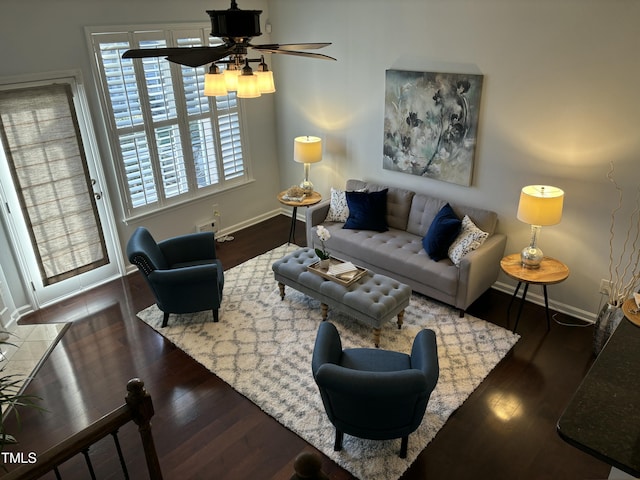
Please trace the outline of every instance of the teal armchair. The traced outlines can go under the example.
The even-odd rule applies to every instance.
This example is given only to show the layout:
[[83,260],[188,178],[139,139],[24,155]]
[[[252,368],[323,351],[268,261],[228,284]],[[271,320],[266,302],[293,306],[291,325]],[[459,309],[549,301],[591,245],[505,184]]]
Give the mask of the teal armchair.
[[312,360],[312,370],[327,414],[336,431],[334,450],[341,450],[344,433],[361,438],[376,440],[401,439],[400,458],[406,458],[409,434],[415,431],[422,422],[430,396],[438,381],[439,368],[435,333],[431,330],[421,330],[414,339],[411,354],[368,348],[343,349],[337,328],[331,322],[322,322],[318,330]]
[[218,311],[221,304],[224,282],[223,266],[216,256],[214,233],[209,232],[193,233],[156,242],[146,227],[138,227],[129,240],[127,247],[127,255],[130,262],[138,267],[155,296],[158,308],[164,312],[162,327],[167,325],[170,314],[190,313],[212,309],[214,322],[218,322],[219,316]]

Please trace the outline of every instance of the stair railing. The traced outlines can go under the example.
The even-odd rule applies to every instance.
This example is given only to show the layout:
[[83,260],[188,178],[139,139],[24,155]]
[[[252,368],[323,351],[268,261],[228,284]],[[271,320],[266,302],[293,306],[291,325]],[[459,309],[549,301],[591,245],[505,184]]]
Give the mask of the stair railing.
[[101,418],[84,429],[42,453],[37,455],[37,462],[30,464],[24,464],[2,476],[2,480],[27,480],[38,479],[48,473],[53,471],[57,479],[62,479],[58,467],[73,457],[80,454],[84,456],[90,478],[96,478],[89,452],[91,446],[109,435],[113,438],[125,479],[129,478],[123,453],[120,447],[118,436],[118,429],[132,420],[137,425],[141,439],[150,480],[162,480],[162,475],[152,435],[150,420],[154,414],[151,397],[144,388],[144,384],[139,378],[132,378],[127,384],[127,394],[124,404]]

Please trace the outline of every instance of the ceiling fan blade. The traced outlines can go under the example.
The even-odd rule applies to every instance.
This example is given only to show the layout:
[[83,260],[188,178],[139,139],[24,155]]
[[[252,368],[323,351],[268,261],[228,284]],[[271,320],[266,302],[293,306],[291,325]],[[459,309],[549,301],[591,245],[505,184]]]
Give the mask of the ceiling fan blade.
[[335,58],[330,56],[316,53],[308,52],[304,52],[282,49],[263,48],[253,47],[255,49],[261,52],[264,52],[278,54],[284,54],[312,58],[328,60],[336,60]]
[[297,50],[316,49],[323,48],[332,44],[329,42],[324,43],[308,43],[286,44],[271,44],[251,45],[252,48],[259,49],[266,49],[289,50]]
[[122,58],[139,58],[164,57],[171,62],[191,67],[195,67],[214,62],[230,54],[232,48],[226,45],[211,47],[185,47],[142,49],[135,49],[127,50],[122,56]]

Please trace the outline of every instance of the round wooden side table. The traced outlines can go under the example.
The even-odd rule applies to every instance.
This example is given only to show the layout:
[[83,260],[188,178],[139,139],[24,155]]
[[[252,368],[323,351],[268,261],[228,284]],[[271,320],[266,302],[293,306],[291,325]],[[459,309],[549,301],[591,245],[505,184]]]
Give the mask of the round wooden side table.
[[622,307],[624,313],[626,318],[632,323],[637,326],[640,326],[640,310],[638,307],[634,298],[628,298],[624,303]]
[[531,284],[542,285],[544,294],[545,308],[547,323],[547,330],[550,330],[550,319],[547,290],[547,285],[560,283],[568,278],[570,272],[568,267],[560,261],[550,257],[544,257],[539,268],[533,269],[524,267],[519,253],[507,255],[500,262],[501,269],[510,277],[518,281],[517,285],[508,307],[507,316],[507,325],[509,324],[510,312],[513,302],[516,297],[521,285],[525,284],[521,301],[513,331],[516,331],[529,286]]
[[286,190],[278,194],[277,198],[280,203],[284,205],[293,207],[292,217],[288,240],[288,243],[292,243],[295,237],[296,219],[298,207],[307,207],[319,203],[322,199],[321,193],[314,191],[310,194],[305,196],[301,201],[294,201],[284,198],[287,192]]

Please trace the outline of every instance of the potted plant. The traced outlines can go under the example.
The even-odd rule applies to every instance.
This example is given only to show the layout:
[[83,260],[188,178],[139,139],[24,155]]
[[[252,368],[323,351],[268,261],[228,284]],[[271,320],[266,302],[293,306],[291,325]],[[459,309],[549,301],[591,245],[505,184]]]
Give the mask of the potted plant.
[[610,288],[607,301],[600,311],[596,320],[594,338],[594,353],[598,355],[608,339],[624,316],[622,305],[640,286],[640,186],[636,192],[635,207],[628,222],[625,239],[619,256],[614,255],[614,243],[616,215],[623,205],[623,191],[614,178],[614,165],[611,161],[607,177],[618,193],[618,203],[611,216],[609,244],[609,282]]
[[316,228],[316,233],[321,243],[321,248],[315,248],[315,253],[320,259],[320,268],[328,268],[330,261],[330,255],[328,251],[325,246],[324,242],[330,239],[331,235],[328,229],[327,229],[322,225],[318,225]]
[[23,388],[25,381],[25,376],[18,374],[9,374],[5,372],[6,368],[5,356],[2,348],[7,345],[16,346],[8,341],[11,334],[0,331],[0,452],[5,445],[17,443],[16,437],[6,432],[4,422],[9,415],[14,414],[19,424],[20,420],[20,415],[17,407],[27,407],[45,410],[36,403],[42,399],[33,395],[24,395]]

